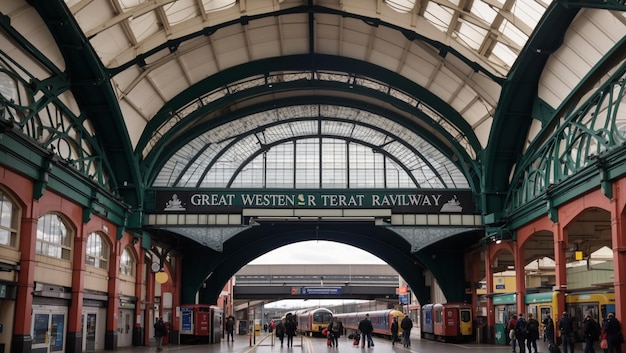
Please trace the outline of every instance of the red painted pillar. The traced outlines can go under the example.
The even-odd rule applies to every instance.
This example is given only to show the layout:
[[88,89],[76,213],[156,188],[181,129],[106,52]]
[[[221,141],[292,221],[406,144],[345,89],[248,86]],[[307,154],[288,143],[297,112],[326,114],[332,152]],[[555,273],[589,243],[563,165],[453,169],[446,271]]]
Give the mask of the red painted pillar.
[[67,342],[66,346],[72,346],[65,349],[70,352],[82,352],[82,314],[84,294],[84,284],[86,252],[86,238],[82,233],[82,227],[79,227],[74,238],[72,274],[72,301],[69,310],[67,333]]
[[[137,260],[135,270],[136,275],[135,278],[135,292],[134,294],[138,301],[135,306],[135,318],[141,317],[142,313],[142,305],[145,305],[145,299],[142,295],[142,290],[144,283],[144,277],[142,276],[145,268],[146,277],[151,276],[150,268],[145,266],[145,258],[143,249],[141,247],[141,242],[140,242],[134,246],[137,254]],[[143,342],[145,343],[143,333],[141,326],[141,322],[137,322],[136,318],[133,326],[133,346],[136,342],[139,343]]]
[[525,313],[526,311],[524,302],[526,290],[525,275],[525,256],[523,248],[518,239],[515,243],[514,248],[515,274],[516,272],[516,302],[518,313]]
[[557,294],[557,312],[555,313],[553,318],[556,326],[565,309],[565,291],[567,288],[567,274],[566,265],[567,261],[565,252],[568,246],[567,235],[567,230],[558,223],[557,222],[555,229],[556,232],[553,237],[554,241],[555,277],[556,286],[559,290]]
[[[492,258],[491,251],[494,245],[489,245],[485,253],[485,260],[484,258],[485,266],[486,293],[494,293],[493,276]],[[487,312],[487,329],[489,333],[489,338],[490,342],[493,342],[495,337],[495,312],[493,303],[493,299],[491,296],[487,296],[486,308]]]
[[[623,328],[626,322],[626,303],[623,302],[626,300],[626,226],[625,228],[626,220],[624,216],[624,204],[626,201],[626,187],[625,182],[621,182],[617,185],[613,184],[614,196],[614,201],[612,205],[611,214],[612,244],[614,267],[614,286],[616,301],[616,311],[615,316],[621,323]],[[626,348],[622,343],[622,352]]]
[[31,325],[33,298],[34,280],[36,264],[35,257],[35,248],[37,229],[37,218],[22,218],[20,230],[20,269],[18,277],[16,306],[15,311],[15,321],[12,342],[12,350],[16,352],[25,352],[31,350]]
[[118,290],[119,284],[119,271],[121,252],[123,249],[123,245],[117,240],[110,253],[108,289],[107,287],[108,296],[107,319],[105,337],[105,350],[115,350],[117,347],[117,328],[118,320],[119,298]]

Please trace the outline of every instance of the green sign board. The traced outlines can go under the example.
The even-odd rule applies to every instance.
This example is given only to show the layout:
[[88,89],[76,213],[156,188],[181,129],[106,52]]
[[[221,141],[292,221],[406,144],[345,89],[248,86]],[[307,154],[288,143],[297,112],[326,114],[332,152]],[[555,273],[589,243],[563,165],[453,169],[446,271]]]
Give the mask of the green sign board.
[[197,191],[179,190],[156,191],[154,199],[155,206],[153,210],[146,211],[157,213],[194,213],[217,212],[237,212],[244,208],[327,208],[344,209],[355,208],[390,209],[397,213],[423,213],[427,214],[444,213],[475,214],[475,210],[472,192],[468,190],[370,190],[364,191],[328,190],[254,190],[250,191],[224,190]]

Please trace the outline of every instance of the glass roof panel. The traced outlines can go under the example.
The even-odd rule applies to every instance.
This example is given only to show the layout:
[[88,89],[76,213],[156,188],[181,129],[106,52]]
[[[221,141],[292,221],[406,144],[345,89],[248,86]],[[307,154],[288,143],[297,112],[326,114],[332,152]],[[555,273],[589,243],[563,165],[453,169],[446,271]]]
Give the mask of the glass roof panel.
[[425,18],[439,29],[445,33],[448,29],[451,21],[453,17],[453,11],[450,9],[439,5],[433,2],[428,2],[424,16]]
[[391,8],[396,11],[401,13],[405,13],[410,12],[413,8],[415,4],[415,0],[385,0],[385,3]]
[[459,28],[458,33],[460,38],[471,48],[475,50],[478,50],[483,42],[488,32],[484,29],[477,26],[473,24],[465,22],[461,22]]
[[493,22],[497,14],[497,13],[493,8],[482,1],[474,1],[471,8],[470,12],[473,14],[489,23]]
[[545,10],[549,3],[544,2],[539,0],[517,0],[514,7],[510,10],[514,15],[524,23],[532,28],[534,28],[537,24],[541,18]]
[[194,18],[199,15],[198,8],[196,4],[195,0],[177,0],[177,1],[164,5],[163,9],[167,17],[167,20],[170,25],[175,25]]
[[214,12],[224,10],[236,5],[236,0],[202,0],[202,4],[205,10],[205,12],[209,13],[210,12]]
[[517,44],[520,48],[524,46],[528,38],[520,29],[507,20],[503,20],[503,21],[499,29],[506,37],[506,38],[511,40]]
[[[314,139],[319,144],[320,140],[310,136],[328,136],[341,145],[348,143],[371,145],[370,149],[386,152],[389,160],[394,160],[409,169],[419,186],[440,188],[449,187],[468,188],[467,180],[454,164],[433,146],[411,130],[387,118],[351,107],[312,104],[278,108],[253,114],[216,127],[200,135],[178,151],[167,161],[155,181],[153,186],[184,187],[228,187],[231,180],[237,180],[232,185],[245,185],[262,179],[267,185],[267,178],[255,177],[249,174],[255,167],[260,154],[267,156],[277,146],[282,146],[296,140],[298,168],[302,161],[316,158],[300,154],[307,152],[319,153],[319,149],[310,145]],[[275,184],[295,184],[310,185],[321,180],[311,170],[292,168],[291,172],[275,168],[270,172],[284,177],[291,176],[292,180],[274,181]],[[326,164],[321,169],[329,179],[322,177],[321,184],[316,187],[347,183],[349,177],[337,174],[341,171],[324,171]],[[287,147],[281,147],[282,154],[273,153],[275,158],[284,160]],[[350,150],[342,147],[333,150],[343,155]],[[332,160],[350,160],[345,156],[337,156]],[[263,170],[263,175],[269,171]]]
[[501,60],[510,67],[512,66],[517,57],[517,53],[513,52],[509,47],[501,43],[496,43],[493,50],[493,55],[496,57]]

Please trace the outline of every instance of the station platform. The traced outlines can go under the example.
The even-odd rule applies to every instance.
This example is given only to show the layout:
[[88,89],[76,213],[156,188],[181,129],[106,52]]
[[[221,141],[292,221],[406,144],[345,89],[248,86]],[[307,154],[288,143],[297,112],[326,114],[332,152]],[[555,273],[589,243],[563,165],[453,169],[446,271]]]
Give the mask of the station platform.
[[[473,352],[490,353],[512,353],[511,347],[503,345],[487,344],[477,344],[472,342],[459,344],[438,342],[420,339],[414,336],[411,341],[411,347],[405,348],[401,343],[397,343],[393,347],[390,340],[378,337],[374,337],[375,346],[370,348],[353,346],[352,341],[345,336],[340,338],[338,347],[327,347],[325,338],[319,337],[295,336],[293,347],[287,347],[286,337],[282,348],[278,339],[268,333],[262,333],[252,339],[246,335],[235,336],[234,342],[227,342],[223,339],[220,343],[210,344],[184,345],[164,345],[162,353],[303,353],[439,353],[443,352],[448,353]],[[116,353],[151,353],[155,352],[154,340],[150,346],[123,348],[116,349]],[[548,345],[540,340],[537,343],[538,353],[548,353]],[[578,344],[575,351],[582,352],[582,346]],[[597,346],[596,351],[601,352]],[[519,352],[519,348],[515,351]]]

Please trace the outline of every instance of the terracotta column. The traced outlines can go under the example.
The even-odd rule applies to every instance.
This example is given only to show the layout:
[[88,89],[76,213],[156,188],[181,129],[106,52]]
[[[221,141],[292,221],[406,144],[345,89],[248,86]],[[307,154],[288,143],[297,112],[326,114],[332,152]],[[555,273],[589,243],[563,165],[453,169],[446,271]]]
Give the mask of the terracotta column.
[[[35,249],[38,219],[33,218],[22,218],[20,230],[20,244],[19,248],[21,253],[20,262],[20,269],[18,277],[15,322],[12,340],[11,349],[13,353],[30,352],[32,347],[31,326],[31,322],[33,302],[34,279],[36,266],[35,255]],[[22,316],[17,314],[22,312]]]

